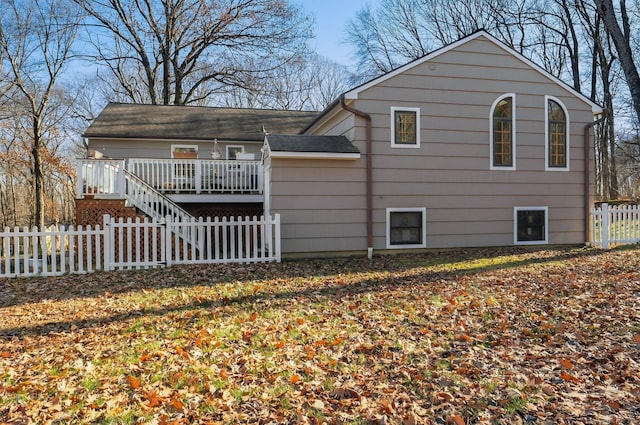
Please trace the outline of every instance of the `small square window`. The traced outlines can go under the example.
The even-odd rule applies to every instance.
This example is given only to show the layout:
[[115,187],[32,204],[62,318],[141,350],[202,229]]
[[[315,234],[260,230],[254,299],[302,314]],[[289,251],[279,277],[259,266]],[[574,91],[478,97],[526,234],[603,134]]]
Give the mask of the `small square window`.
[[399,248],[426,247],[426,212],[424,208],[412,209],[414,208],[399,208],[391,209],[387,209],[387,248]]
[[547,217],[548,207],[516,207],[514,213],[514,244],[544,244],[548,243]]
[[392,147],[402,147],[415,148],[419,147],[420,141],[420,113],[419,108],[403,108],[391,107],[391,125]]
[[241,146],[230,145],[226,147],[227,155],[227,159],[232,160],[238,159],[236,157],[236,156],[239,152],[240,153],[244,152],[244,148],[245,147]]

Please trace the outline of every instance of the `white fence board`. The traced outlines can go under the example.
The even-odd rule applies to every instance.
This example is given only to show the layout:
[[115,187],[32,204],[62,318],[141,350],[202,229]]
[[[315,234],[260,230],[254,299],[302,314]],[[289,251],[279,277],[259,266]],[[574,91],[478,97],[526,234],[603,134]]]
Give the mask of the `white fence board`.
[[63,275],[69,273],[86,273],[98,271],[142,269],[182,264],[244,263],[281,261],[280,228],[280,217],[276,214],[274,218],[256,217],[188,220],[169,217],[159,220],[140,219],[132,220],[114,219],[106,214],[103,226],[58,228],[6,228],[0,234],[0,277]]
[[592,224],[593,232],[592,243],[607,250],[612,244],[628,244],[640,242],[640,206],[636,205],[625,205],[611,206],[604,202],[600,207],[594,208],[592,212]]
[[100,226],[81,228],[69,227],[53,227],[41,229],[33,228],[6,228],[0,234],[0,277],[31,276],[40,275],[44,276],[59,275],[70,273],[86,273],[101,269],[104,263],[102,244],[103,232]]

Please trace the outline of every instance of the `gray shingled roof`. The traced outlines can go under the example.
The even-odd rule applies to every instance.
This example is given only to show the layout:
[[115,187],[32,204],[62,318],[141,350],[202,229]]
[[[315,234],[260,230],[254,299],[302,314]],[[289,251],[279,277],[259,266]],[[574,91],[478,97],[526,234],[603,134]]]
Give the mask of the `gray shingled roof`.
[[284,135],[268,134],[267,140],[270,150],[280,152],[311,152],[334,153],[360,153],[359,149],[355,146],[344,136],[328,136],[306,135]]
[[263,128],[269,133],[296,134],[317,116],[319,112],[205,107],[127,104],[110,103],[86,130],[82,137],[94,138],[98,137],[121,138],[211,140],[215,138],[223,140],[262,141],[264,137]]

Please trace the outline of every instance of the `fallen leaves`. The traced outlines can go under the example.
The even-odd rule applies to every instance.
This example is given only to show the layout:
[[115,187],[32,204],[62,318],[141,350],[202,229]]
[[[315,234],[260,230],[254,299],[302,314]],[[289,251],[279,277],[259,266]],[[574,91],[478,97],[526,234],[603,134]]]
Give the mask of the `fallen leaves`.
[[130,375],[126,378],[128,384],[130,388],[135,390],[140,388],[141,386],[140,379],[134,376]]
[[0,421],[23,423],[152,423],[165,425],[223,423],[388,423],[407,424],[537,423],[633,423],[640,415],[640,357],[639,254],[636,248],[612,251],[503,249],[435,252],[356,259],[321,260],[261,265],[191,266],[139,272],[0,281]]
[[565,372],[561,372],[560,375],[560,377],[566,381],[572,382],[577,384],[581,382],[580,379],[572,375]]

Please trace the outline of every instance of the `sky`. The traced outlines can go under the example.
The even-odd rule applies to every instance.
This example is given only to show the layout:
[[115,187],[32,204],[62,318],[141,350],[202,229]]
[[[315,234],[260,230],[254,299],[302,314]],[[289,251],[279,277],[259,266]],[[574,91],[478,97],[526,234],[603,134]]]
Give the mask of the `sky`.
[[351,68],[355,66],[355,61],[352,57],[352,48],[345,41],[347,36],[346,29],[349,21],[355,18],[357,12],[368,4],[373,5],[379,0],[291,0],[291,3],[300,5],[306,13],[314,17],[316,22],[314,30],[315,38],[310,42],[311,46],[315,48],[318,54],[322,55]]

